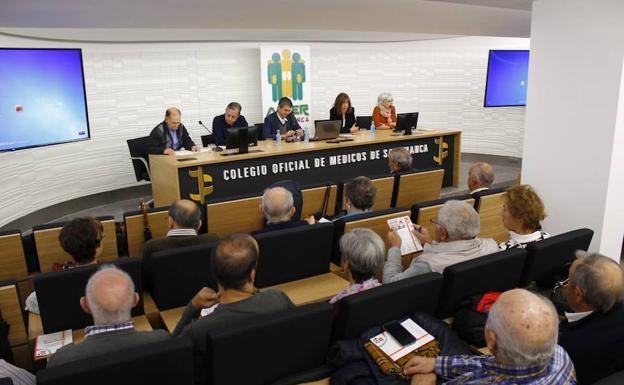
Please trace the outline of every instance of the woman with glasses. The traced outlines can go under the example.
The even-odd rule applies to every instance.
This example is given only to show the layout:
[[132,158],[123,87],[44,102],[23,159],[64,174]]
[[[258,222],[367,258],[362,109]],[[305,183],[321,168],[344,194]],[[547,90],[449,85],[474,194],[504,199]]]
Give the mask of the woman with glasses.
[[534,190],[530,185],[516,185],[505,192],[502,197],[503,205],[501,213],[504,226],[509,230],[509,240],[499,244],[499,248],[503,250],[514,248],[525,248],[527,244],[548,238],[552,236],[546,232],[542,231],[541,221],[545,218],[546,215],[543,202]]

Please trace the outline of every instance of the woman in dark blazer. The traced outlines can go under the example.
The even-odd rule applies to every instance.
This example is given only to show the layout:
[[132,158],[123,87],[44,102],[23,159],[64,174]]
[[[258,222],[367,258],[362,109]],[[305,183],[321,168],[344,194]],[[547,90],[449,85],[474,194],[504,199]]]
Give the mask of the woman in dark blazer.
[[350,97],[345,93],[339,93],[336,98],[334,105],[330,110],[330,120],[338,120],[342,121],[340,133],[356,133],[359,129],[357,126],[356,118],[354,113],[354,109],[351,105]]

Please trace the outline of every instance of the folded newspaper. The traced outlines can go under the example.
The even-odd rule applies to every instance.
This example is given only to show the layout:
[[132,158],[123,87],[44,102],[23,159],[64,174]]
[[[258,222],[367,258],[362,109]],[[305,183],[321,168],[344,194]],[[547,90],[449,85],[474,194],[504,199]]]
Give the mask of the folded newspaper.
[[402,217],[394,218],[387,220],[389,227],[397,232],[401,239],[401,255],[406,255],[424,250],[418,238],[417,238],[411,233],[414,227],[409,216],[404,216]]
[[34,353],[34,360],[39,360],[46,359],[62,347],[72,343],[73,341],[72,329],[63,331],[41,335],[36,337]]

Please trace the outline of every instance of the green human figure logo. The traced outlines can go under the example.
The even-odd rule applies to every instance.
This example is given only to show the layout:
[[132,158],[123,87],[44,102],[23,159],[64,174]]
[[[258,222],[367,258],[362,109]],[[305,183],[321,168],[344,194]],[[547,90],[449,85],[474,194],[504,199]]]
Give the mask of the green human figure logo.
[[277,52],[272,54],[272,59],[268,61],[267,70],[268,79],[268,83],[272,85],[272,101],[277,102],[282,96],[282,68],[280,60],[280,56]]
[[305,75],[305,66],[304,62],[299,53],[294,53],[292,57],[293,58],[292,69],[293,84],[292,87],[292,96],[293,100],[303,100],[303,84],[306,80]]

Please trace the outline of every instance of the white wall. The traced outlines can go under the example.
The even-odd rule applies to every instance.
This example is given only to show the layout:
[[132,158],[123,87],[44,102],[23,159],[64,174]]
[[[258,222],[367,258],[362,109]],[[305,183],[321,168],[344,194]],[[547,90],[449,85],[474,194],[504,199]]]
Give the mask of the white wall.
[[[0,36],[0,47],[82,47],[92,140],[0,154],[0,226],[35,210],[81,196],[129,186],[136,184],[128,155],[125,139],[146,135],[162,119],[166,106],[177,105],[183,110],[183,121],[197,142],[202,133],[196,121],[210,122],[213,116],[221,113],[229,101],[235,100],[243,104],[243,113],[250,123],[262,122],[260,87],[259,43],[193,43],[113,44],[48,42]],[[469,37],[398,43],[311,43],[312,118],[325,119],[337,93],[343,91],[350,94],[357,114],[370,115],[379,92],[392,91],[399,112],[420,111],[421,127],[463,129],[462,151],[521,157],[522,152],[524,107],[486,109],[482,108],[488,49],[528,49],[529,39]]]
[[534,185],[545,201],[549,217],[545,222],[546,231],[558,233],[583,227],[594,229],[595,233],[590,249],[599,251],[615,259],[619,259],[624,229],[624,216],[621,211],[624,192],[622,148],[624,144],[622,105],[622,75],[624,52],[624,3],[620,0],[585,1],[579,0],[543,0],[533,2],[528,97],[522,175],[523,181]]

